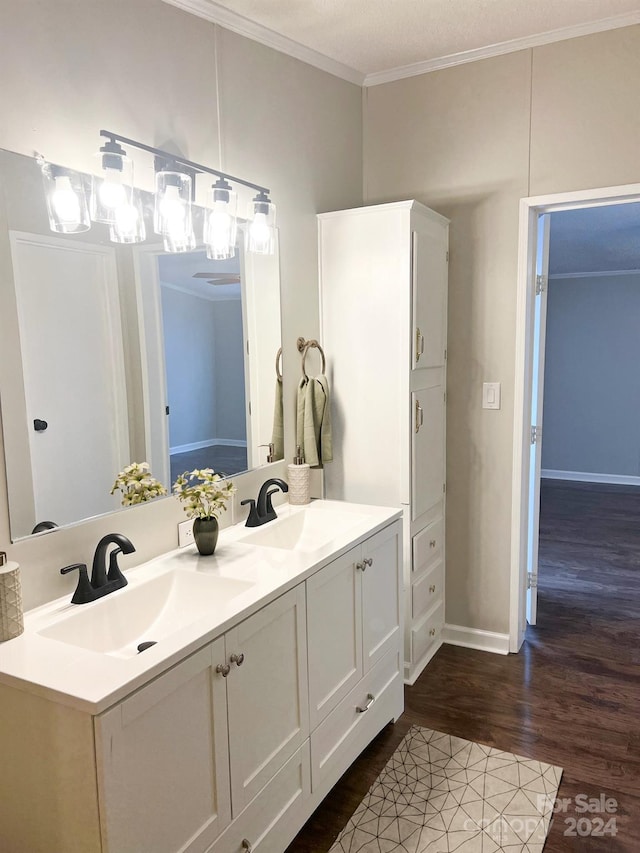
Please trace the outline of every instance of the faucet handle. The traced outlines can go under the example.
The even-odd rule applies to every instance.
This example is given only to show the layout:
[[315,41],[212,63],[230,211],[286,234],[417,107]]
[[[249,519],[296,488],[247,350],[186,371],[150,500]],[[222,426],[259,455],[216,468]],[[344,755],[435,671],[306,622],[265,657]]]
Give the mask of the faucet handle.
[[245,526],[250,527],[260,526],[260,520],[258,516],[255,499],[245,499],[240,502],[241,505],[249,504],[250,506],[249,514],[245,524]]
[[78,583],[71,601],[72,604],[84,604],[92,601],[96,599],[95,591],[91,585],[88,576],[86,564],[77,563],[65,567],[59,570],[62,575],[70,573],[71,571],[78,570],[79,574]]

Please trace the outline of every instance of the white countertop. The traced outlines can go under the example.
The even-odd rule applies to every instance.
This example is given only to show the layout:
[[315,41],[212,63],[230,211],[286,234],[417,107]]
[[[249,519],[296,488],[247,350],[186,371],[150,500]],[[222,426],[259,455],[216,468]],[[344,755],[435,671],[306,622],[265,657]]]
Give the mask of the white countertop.
[[[402,517],[402,510],[331,501],[315,501],[307,507],[294,507],[284,504],[277,508],[279,518],[284,519],[298,512],[319,512],[327,508],[354,515],[354,523],[336,534],[316,551],[290,550],[245,543],[239,540],[257,531],[266,530],[278,521],[250,530],[241,524],[222,530],[214,556],[201,557],[194,546],[169,552],[127,572],[125,556],[120,555],[120,565],[129,582],[128,586],[92,603],[77,606],[70,603],[71,594],[25,613],[25,632],[19,637],[0,644],[0,683],[94,714],[100,713],[299,583],[363,539]],[[174,632],[141,654],[125,658],[88,650],[60,640],[45,637],[38,633],[80,611],[88,613],[150,579],[175,569],[251,582],[251,586],[222,607],[212,607],[212,612]]]

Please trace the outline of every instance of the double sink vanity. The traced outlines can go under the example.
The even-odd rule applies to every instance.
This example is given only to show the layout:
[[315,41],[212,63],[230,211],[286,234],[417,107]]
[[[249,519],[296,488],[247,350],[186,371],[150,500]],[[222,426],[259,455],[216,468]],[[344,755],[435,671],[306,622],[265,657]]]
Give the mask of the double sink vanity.
[[281,853],[350,764],[381,728],[403,712],[402,676],[401,511],[332,501],[315,501],[306,507],[279,506],[278,519],[254,530],[238,525],[222,531],[214,557],[200,557],[193,546],[168,553],[130,571],[120,559],[129,584],[98,600],[78,606],[62,598],[26,613],[24,635],[0,646],[0,752],[4,769],[0,777],[0,825],[5,853],[241,853],[248,850]]

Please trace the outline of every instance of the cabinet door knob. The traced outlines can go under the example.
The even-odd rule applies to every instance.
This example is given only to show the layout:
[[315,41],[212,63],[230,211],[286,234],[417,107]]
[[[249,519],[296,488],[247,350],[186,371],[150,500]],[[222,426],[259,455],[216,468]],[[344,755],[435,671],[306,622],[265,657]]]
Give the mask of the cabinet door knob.
[[249,853],[253,850],[252,845],[249,841],[249,840],[245,838],[245,839],[242,840],[242,848]]
[[364,558],[363,563],[364,561],[365,566],[367,566],[371,567],[373,564],[373,558]]
[[368,693],[364,707],[356,706],[356,713],[364,713],[369,710],[370,706],[375,702],[375,698],[372,693]]
[[230,656],[230,662],[235,663],[238,667],[242,665],[245,657],[243,653],[238,654],[234,653]]
[[231,668],[229,664],[218,664],[216,667],[216,673],[220,674],[226,678],[229,673]]
[[362,572],[366,571],[366,561],[356,562],[356,569],[362,571]]
[[430,593],[434,593],[436,590],[436,585],[434,584],[432,585],[430,585],[429,589]]

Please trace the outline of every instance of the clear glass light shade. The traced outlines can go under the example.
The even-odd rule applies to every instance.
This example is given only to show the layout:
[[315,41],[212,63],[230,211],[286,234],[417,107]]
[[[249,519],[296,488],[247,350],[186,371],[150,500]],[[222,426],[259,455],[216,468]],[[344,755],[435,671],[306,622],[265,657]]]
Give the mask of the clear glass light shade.
[[275,253],[275,238],[276,210],[275,206],[264,193],[259,193],[249,205],[248,214],[248,221],[246,235],[246,247],[249,252],[269,255]]
[[84,182],[82,176],[76,172],[47,164],[43,170],[43,176],[50,227],[52,231],[59,233],[77,233],[89,230],[90,226],[90,221]]
[[115,223],[117,208],[132,204],[133,168],[132,162],[126,156],[115,154],[100,154],[101,160],[101,167],[98,174],[92,177],[91,210],[91,219],[96,222],[100,222],[111,225]]
[[163,235],[163,241],[165,252],[176,253],[189,252],[194,250],[196,246],[196,241],[193,229],[189,230],[191,231]]
[[156,175],[156,188],[154,214],[154,229],[157,234],[168,237],[177,243],[185,240],[193,231],[191,206],[192,188],[192,180],[190,175],[173,171],[158,171]]
[[203,239],[209,259],[226,259],[234,257],[236,250],[237,226],[237,195],[223,179],[211,188],[209,196],[209,205],[205,211],[205,215]]
[[110,227],[110,238],[113,242],[129,244],[143,242],[146,238],[146,229],[144,219],[142,201],[139,192],[133,189],[129,195],[130,200],[126,201],[115,208],[115,221]]

